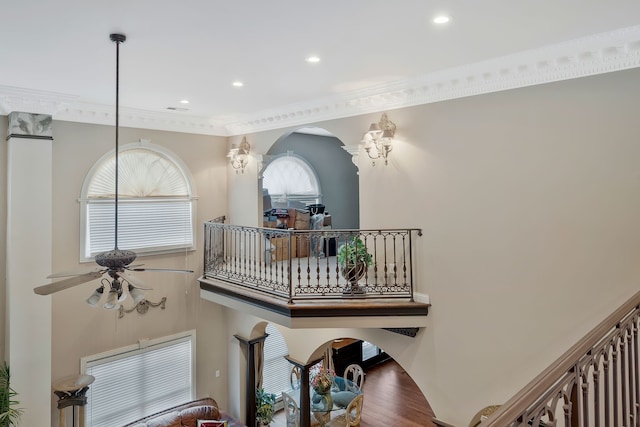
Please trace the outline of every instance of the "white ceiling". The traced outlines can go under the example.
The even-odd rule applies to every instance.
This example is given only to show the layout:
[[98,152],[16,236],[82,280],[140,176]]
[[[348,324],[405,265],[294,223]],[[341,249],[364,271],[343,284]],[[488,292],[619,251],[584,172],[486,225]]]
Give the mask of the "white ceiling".
[[[111,124],[115,93],[115,47],[108,34],[119,31],[128,37],[120,49],[122,124],[134,126],[226,135],[299,124],[516,87],[640,66],[640,0],[321,0],[112,0],[108,1],[86,0],[13,0],[2,4],[0,79],[0,114],[17,111],[50,113],[57,119]],[[439,27],[430,21],[439,13],[451,15],[451,22]],[[308,64],[304,59],[314,53],[322,58],[319,64]],[[244,81],[244,88],[232,87],[233,80]],[[188,108],[188,111],[168,111],[167,107]],[[191,102],[185,106],[178,102],[184,98]]]

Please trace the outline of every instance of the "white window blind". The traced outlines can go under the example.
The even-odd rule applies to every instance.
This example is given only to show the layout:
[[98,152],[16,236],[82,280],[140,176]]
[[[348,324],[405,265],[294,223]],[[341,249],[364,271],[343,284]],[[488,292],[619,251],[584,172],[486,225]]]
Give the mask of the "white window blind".
[[266,333],[269,334],[264,343],[263,387],[266,392],[276,394],[277,399],[281,399],[281,392],[291,389],[290,376],[292,366],[285,358],[288,354],[288,348],[285,339],[277,328],[269,323],[266,328]]
[[[147,143],[130,144],[122,148],[119,155],[118,178],[118,248],[144,254],[164,253],[194,248],[195,234],[194,220],[195,198],[192,193],[192,186],[186,169],[177,157],[164,148]],[[81,198],[81,261],[89,261],[95,254],[115,249],[115,153],[111,151],[96,162],[85,178]]]
[[263,189],[266,189],[271,197],[272,206],[277,207],[293,207],[304,206],[311,203],[320,203],[321,197],[320,185],[316,174],[312,166],[304,159],[298,155],[287,154],[276,158],[266,167],[263,173]]
[[172,406],[193,400],[195,386],[194,385],[194,333],[190,335],[158,342],[145,348],[129,349],[117,354],[91,356],[83,359],[82,364],[86,373],[94,376],[95,380],[89,389],[86,410],[86,427],[111,427],[121,425]]
[[[162,251],[180,248],[188,248],[193,246],[192,202],[188,200],[140,200],[119,201],[118,224],[118,246],[123,249],[143,251]],[[113,201],[108,202],[89,202],[87,206],[88,224],[87,242],[85,255],[88,259],[97,253],[114,249],[114,222],[115,210]]]

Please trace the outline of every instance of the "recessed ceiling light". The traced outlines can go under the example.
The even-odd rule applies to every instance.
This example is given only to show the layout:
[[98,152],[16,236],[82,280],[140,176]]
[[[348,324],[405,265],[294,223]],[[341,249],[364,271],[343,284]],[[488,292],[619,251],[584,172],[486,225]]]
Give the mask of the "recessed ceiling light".
[[179,102],[182,104],[189,104],[189,101],[185,99],[184,99]]
[[437,24],[442,24],[446,23],[450,21],[450,17],[449,17],[445,15],[439,15],[433,19],[433,22]]
[[320,58],[317,56],[313,55],[306,58],[306,61],[310,63],[318,63],[320,62]]
[[240,81],[235,81],[231,84],[235,87],[241,87],[245,85]]

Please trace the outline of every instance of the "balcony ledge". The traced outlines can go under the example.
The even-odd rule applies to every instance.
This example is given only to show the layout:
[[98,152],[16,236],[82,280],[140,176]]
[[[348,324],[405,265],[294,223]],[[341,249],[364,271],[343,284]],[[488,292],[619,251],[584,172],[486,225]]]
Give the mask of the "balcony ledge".
[[425,327],[430,303],[388,298],[348,298],[325,300],[307,300],[290,303],[266,294],[241,287],[224,281],[202,277],[200,278],[201,298],[293,329],[300,328],[342,328],[346,323],[350,327],[383,328],[400,328]]

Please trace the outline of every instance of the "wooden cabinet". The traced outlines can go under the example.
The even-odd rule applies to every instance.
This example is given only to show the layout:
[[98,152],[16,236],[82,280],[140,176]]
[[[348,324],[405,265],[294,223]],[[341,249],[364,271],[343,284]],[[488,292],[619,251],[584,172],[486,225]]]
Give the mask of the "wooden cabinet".
[[335,340],[332,345],[333,354],[334,370],[338,376],[342,376],[346,367],[350,364],[354,363],[358,364],[362,364],[362,341],[355,339],[344,339],[340,340]]

